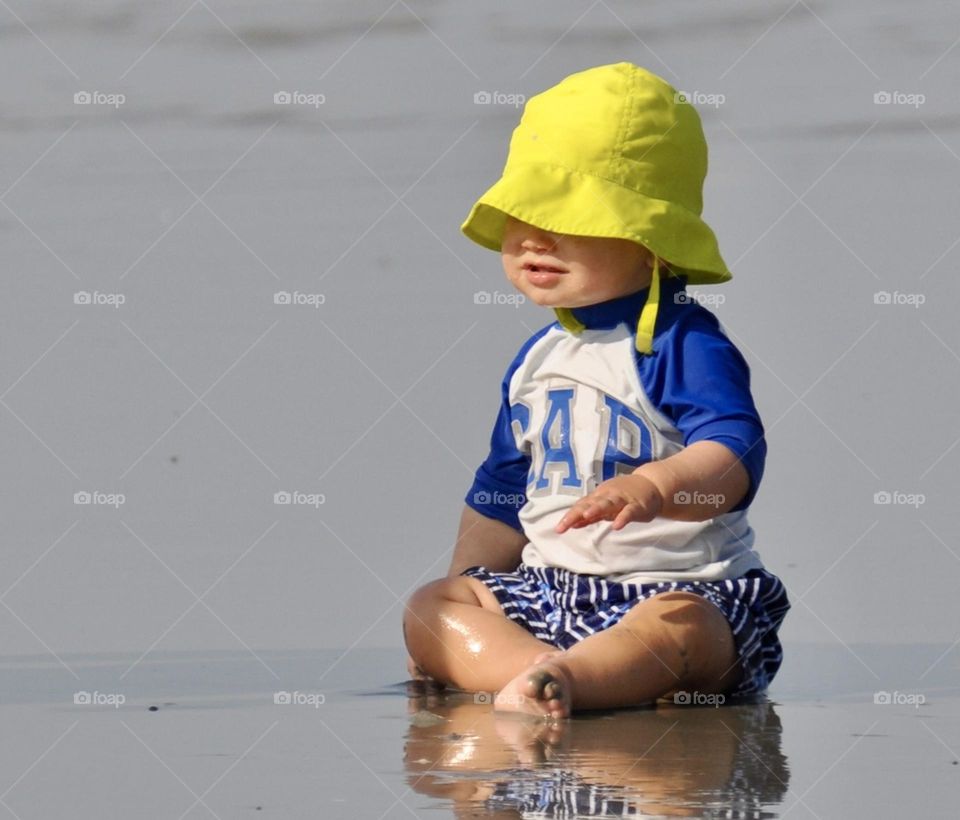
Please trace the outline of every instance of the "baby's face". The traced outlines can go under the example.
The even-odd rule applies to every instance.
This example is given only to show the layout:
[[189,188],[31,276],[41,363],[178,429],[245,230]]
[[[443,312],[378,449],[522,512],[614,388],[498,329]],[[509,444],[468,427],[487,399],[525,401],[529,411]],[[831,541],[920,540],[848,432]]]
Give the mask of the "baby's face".
[[509,281],[524,295],[538,305],[549,307],[582,307],[630,294],[650,285],[652,256],[648,250],[637,243],[625,239],[589,237],[549,232],[508,216],[503,236],[501,252],[504,269]]

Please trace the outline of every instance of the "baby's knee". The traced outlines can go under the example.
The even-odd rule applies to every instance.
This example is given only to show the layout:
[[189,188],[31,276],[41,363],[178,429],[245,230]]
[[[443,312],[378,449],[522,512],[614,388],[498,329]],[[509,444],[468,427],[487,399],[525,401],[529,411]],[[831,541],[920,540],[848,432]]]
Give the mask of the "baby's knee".
[[411,594],[405,605],[403,622],[405,636],[411,630],[415,630],[423,626],[441,610],[445,602],[457,601],[462,597],[457,588],[460,578],[440,578],[422,585]]
[[437,579],[420,586],[410,597],[406,605],[407,615],[424,609],[428,612],[434,611],[445,602],[477,606],[499,612],[499,605],[495,596],[482,582],[475,578],[466,576],[456,576]]
[[[718,607],[703,597],[688,593],[686,601],[680,604],[685,607],[681,612],[675,612],[676,618],[666,617],[673,627],[673,637],[688,659],[689,684],[705,693],[723,692],[740,681],[740,664],[731,625]],[[677,598],[684,593],[676,593]]]
[[478,579],[466,576],[456,576],[433,580],[421,586],[413,592],[406,602],[403,619],[403,631],[409,647],[411,636],[415,641],[417,635],[433,636],[437,618],[445,611],[463,605],[474,606],[503,614],[495,595]]
[[624,626],[646,632],[645,639],[656,647],[662,658],[666,658],[683,687],[700,689],[705,692],[713,691],[717,686],[726,687],[737,678],[738,659],[730,625],[722,613],[713,603],[696,594],[678,591],[658,594],[636,606],[620,623]]
[[405,605],[402,622],[403,635],[408,651],[417,661],[421,662],[431,646],[436,643],[439,630],[439,619],[452,602],[460,602],[464,597],[461,582],[467,578],[440,578],[422,585],[411,594]]
[[438,599],[442,598],[444,583],[447,579],[438,579],[429,582],[419,587],[410,595],[405,604],[404,613],[404,629],[406,633],[410,621],[415,621],[429,611],[435,609]]

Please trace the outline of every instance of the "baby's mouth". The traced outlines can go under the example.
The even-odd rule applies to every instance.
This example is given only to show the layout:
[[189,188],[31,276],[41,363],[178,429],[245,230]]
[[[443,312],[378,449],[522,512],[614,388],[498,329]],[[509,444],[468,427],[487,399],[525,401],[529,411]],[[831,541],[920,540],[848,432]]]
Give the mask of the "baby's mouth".
[[564,269],[554,265],[541,263],[529,262],[523,264],[522,269],[525,271],[536,273],[567,273]]

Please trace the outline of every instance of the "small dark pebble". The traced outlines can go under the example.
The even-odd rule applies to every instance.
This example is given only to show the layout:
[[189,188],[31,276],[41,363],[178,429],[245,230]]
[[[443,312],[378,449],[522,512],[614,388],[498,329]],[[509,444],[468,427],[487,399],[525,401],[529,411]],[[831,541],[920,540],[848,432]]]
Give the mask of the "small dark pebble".
[[150,706],[149,708],[148,706],[148,710],[153,712],[158,711],[159,707],[155,706]]
[[170,458],[171,463],[177,464],[178,460],[178,456],[173,454]]
[[262,806],[256,806],[256,810],[258,811],[262,810]]

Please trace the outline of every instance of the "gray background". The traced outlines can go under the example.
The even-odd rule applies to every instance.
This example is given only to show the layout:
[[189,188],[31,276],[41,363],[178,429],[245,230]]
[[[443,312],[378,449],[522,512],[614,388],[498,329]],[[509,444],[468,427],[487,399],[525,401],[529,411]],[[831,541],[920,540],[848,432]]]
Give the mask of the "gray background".
[[[711,151],[704,210],[736,279],[700,292],[725,296],[715,311],[748,360],[770,447],[765,477],[751,514],[761,557],[786,581],[795,603],[781,634],[785,644],[882,642],[941,645],[928,659],[956,667],[958,552],[956,526],[960,336],[957,323],[960,13],[953,3],[592,3],[288,2],[36,3],[8,0],[0,6],[3,298],[0,302],[0,444],[4,461],[1,644],[8,656],[56,656],[69,669],[73,654],[162,651],[399,647],[401,602],[415,586],[446,572],[464,494],[487,449],[504,369],[523,340],[553,317],[544,309],[473,304],[476,291],[509,291],[496,256],[463,239],[458,228],[474,199],[497,178],[519,110],[507,105],[474,105],[477,90],[534,95],[577,69],[626,59],[648,67],[682,89],[725,95],[722,106],[699,105]],[[75,105],[72,95],[81,90],[126,94],[123,106]],[[273,504],[280,489],[324,494],[320,508]],[[73,504],[80,490],[125,494],[121,508]],[[80,290],[124,294],[123,307],[73,304]],[[324,294],[320,308],[272,303],[280,290]],[[280,90],[325,94],[322,106],[273,104]],[[922,506],[874,504],[881,490],[924,494]],[[924,294],[923,306],[874,304],[878,291]],[[923,105],[873,103],[882,90],[925,94]]]

